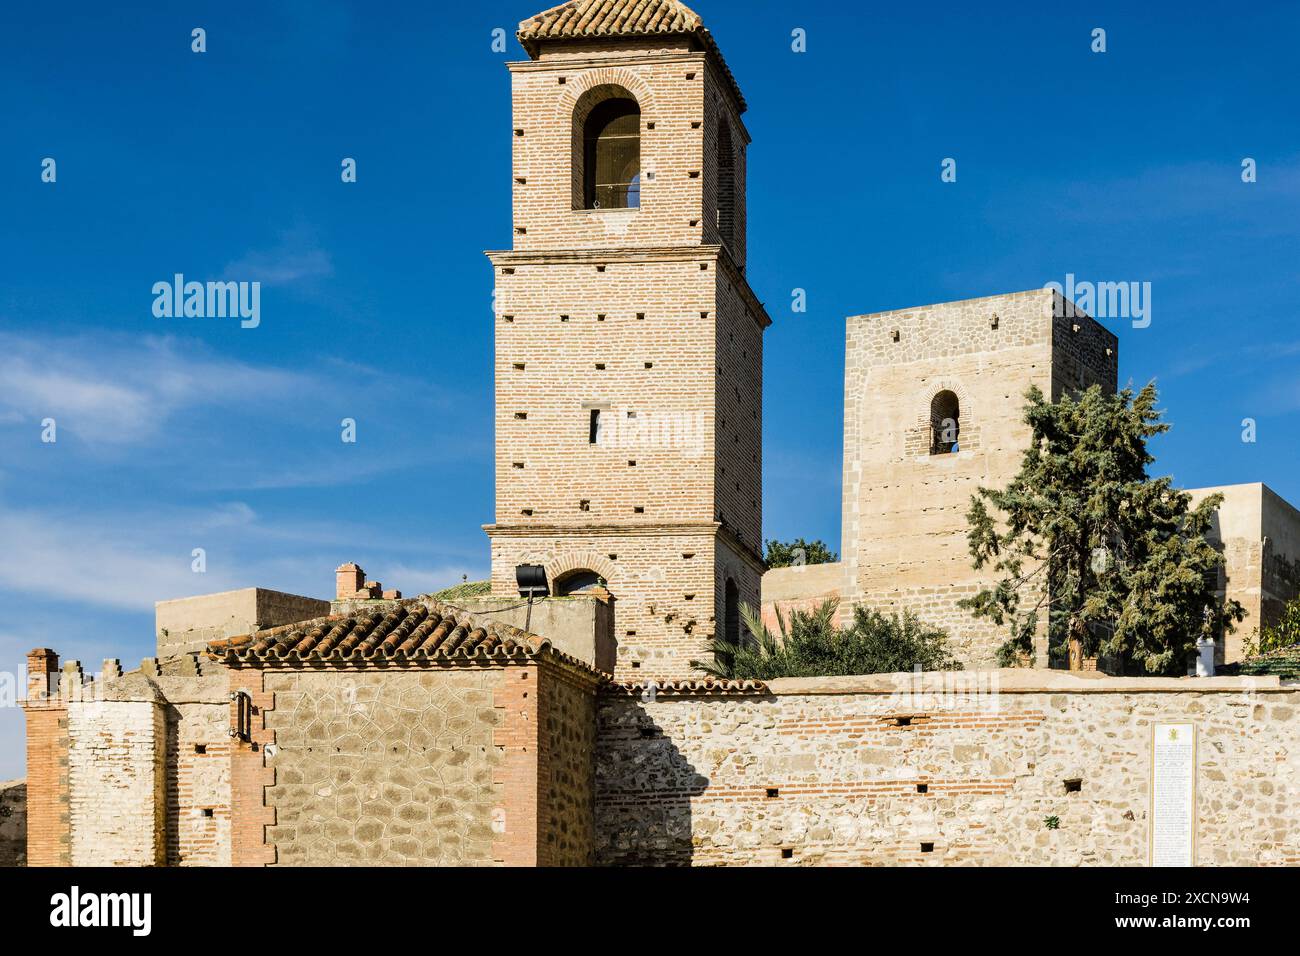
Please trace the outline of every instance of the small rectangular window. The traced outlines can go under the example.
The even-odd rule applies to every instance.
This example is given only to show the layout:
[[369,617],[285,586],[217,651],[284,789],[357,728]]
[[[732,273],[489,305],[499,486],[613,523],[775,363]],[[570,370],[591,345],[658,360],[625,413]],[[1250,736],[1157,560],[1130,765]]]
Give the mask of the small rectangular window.
[[589,444],[601,444],[601,431],[602,427],[601,418],[601,409],[592,408],[589,414]]

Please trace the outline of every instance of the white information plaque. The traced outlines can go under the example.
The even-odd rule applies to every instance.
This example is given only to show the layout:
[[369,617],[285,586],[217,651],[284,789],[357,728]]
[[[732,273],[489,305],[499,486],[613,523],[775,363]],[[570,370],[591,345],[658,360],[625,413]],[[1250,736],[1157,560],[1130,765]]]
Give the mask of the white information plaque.
[[1190,723],[1156,723],[1153,727],[1149,863],[1153,866],[1191,866],[1195,864],[1197,744],[1195,724]]

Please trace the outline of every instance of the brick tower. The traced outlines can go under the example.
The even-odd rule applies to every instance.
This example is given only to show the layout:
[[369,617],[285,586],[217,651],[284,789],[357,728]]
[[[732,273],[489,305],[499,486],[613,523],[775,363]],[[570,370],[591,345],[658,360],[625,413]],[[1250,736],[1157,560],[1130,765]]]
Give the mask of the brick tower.
[[518,36],[531,60],[512,63],[513,249],[488,253],[495,275],[496,521],[485,528],[491,540],[493,593],[516,594],[515,567],[525,562],[545,565],[555,595],[604,585],[614,599],[619,679],[686,677],[713,633],[738,633],[740,603],[758,606],[761,571],[761,376],[763,331],[770,321],[745,279],[745,102],[717,46],[698,16],[676,0],[573,0],[521,23]]

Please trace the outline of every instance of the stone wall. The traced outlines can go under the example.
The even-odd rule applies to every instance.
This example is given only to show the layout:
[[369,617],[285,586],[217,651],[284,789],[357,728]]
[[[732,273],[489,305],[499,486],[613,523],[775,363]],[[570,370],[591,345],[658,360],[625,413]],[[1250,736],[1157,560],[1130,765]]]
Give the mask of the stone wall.
[[266,789],[266,803],[275,810],[275,825],[267,828],[267,841],[277,849],[277,864],[297,866],[372,865],[492,865],[493,859],[494,768],[498,757],[492,736],[499,716],[494,709],[493,690],[504,674],[500,668],[398,671],[276,671],[265,673],[265,689],[274,693],[274,708],[266,712],[266,726],[275,732],[275,753],[266,760],[275,772],[275,785]]
[[[746,154],[749,138],[728,82],[707,53],[690,50],[687,38],[666,35],[637,42],[551,43],[537,60],[509,63],[512,87],[512,189],[515,249],[600,249],[616,244],[626,248],[688,246],[719,242],[716,144],[721,122],[730,127],[737,195],[732,243],[737,262],[744,265]],[[581,199],[581,135],[575,144],[574,116],[584,116],[606,91],[637,100],[641,122],[640,160],[644,175],[637,209],[583,209]]]
[[610,690],[600,698],[596,796],[597,860],[603,864],[818,864],[1143,865],[1147,862],[1152,723],[1166,720],[1194,722],[1199,733],[1197,862],[1202,865],[1300,864],[1300,825],[1292,811],[1300,799],[1300,687],[1280,687],[1275,678],[1132,679],[990,670],[979,674],[927,674],[916,688],[910,675],[773,681],[765,692],[683,696],[660,692],[654,701]]
[[273,590],[255,587],[155,602],[155,630],[159,658],[202,651],[208,641],[249,633],[260,629],[309,619],[329,613],[329,602]]
[[1262,626],[1276,622],[1287,602],[1300,594],[1300,512],[1261,482],[1188,490],[1194,506],[1214,493],[1223,496],[1208,538],[1222,553],[1223,565],[1219,578],[1220,589],[1225,596],[1242,604],[1247,616],[1215,649],[1218,663],[1240,661],[1244,656],[1244,643]]
[[[778,608],[787,620],[790,610],[812,610],[828,599],[841,600],[846,584],[846,566],[840,562],[774,568],[763,573],[761,588],[761,607],[763,622],[775,633],[779,633]],[[842,613],[848,610],[841,603]]]
[[459,599],[450,603],[471,613],[489,615],[492,621],[528,630],[550,641],[553,647],[612,675],[615,666],[616,644],[613,602],[600,594],[577,594],[569,596],[553,596],[535,600],[531,612],[517,594],[510,597],[479,596]]
[[27,817],[26,806],[26,784],[24,780],[0,782],[0,867],[21,866],[26,864]]
[[594,764],[596,744],[596,715],[595,696],[589,683],[573,681],[555,674],[540,684],[538,777],[539,785],[539,834],[538,861],[540,865],[567,866],[588,866],[594,861]]
[[[860,602],[885,612],[911,610],[928,623],[948,629],[955,652],[967,667],[992,666],[997,648],[1007,639],[1007,629],[975,618],[955,604],[995,579],[991,570],[973,571],[966,536],[966,511],[978,487],[1003,487],[1018,471],[1031,434],[1023,419],[1024,392],[1035,384],[1048,396],[1096,381],[1114,390],[1117,358],[1116,338],[1088,316],[1063,318],[1060,296],[1046,289],[850,317],[847,321],[845,384],[843,515],[844,613]],[[941,390],[955,393],[959,403],[957,451],[931,455],[931,401]],[[1037,663],[1047,663],[1045,640],[1038,640]]]

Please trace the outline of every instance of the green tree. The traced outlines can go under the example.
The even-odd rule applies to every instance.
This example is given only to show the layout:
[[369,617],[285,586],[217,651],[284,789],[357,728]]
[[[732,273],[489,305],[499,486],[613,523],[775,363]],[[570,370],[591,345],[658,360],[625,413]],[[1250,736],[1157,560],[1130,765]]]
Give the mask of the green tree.
[[769,569],[789,566],[831,563],[839,560],[839,554],[834,552],[820,539],[808,543],[801,537],[788,543],[770,539],[766,543],[766,565]]
[[1248,657],[1265,654],[1300,643],[1300,596],[1289,601],[1284,607],[1276,623],[1260,628],[1245,641],[1245,652]]
[[1010,636],[999,652],[999,663],[1010,664],[1030,651],[1040,620],[1045,619],[1051,649],[1067,649],[1072,670],[1081,666],[1083,657],[1098,653],[1133,662],[1149,673],[1177,673],[1200,636],[1217,636],[1245,614],[1237,601],[1218,599],[1213,590],[1220,556],[1205,537],[1222,496],[1211,496],[1192,509],[1190,495],[1173,488],[1169,477],[1149,478],[1147,440],[1170,429],[1156,408],[1157,393],[1153,382],[1135,394],[1130,388],[1114,396],[1095,386],[1051,404],[1035,386],[1026,393],[1025,422],[1033,429],[1019,474],[1002,490],[979,489],[968,512],[968,540],[976,569],[991,565],[1001,580],[961,603],[977,617],[1009,625]]
[[841,629],[834,624],[839,601],[830,598],[812,610],[792,610],[788,617],[777,609],[779,633],[773,633],[749,605],[742,605],[741,612],[748,632],[737,646],[718,636],[709,641],[714,660],[704,663],[692,660],[692,666],[718,679],[763,680],[786,677],[838,676],[912,671],[918,663],[925,670],[961,670],[961,665],[947,650],[948,635],[944,631],[923,625],[911,614],[889,616],[857,606],[851,626]]

